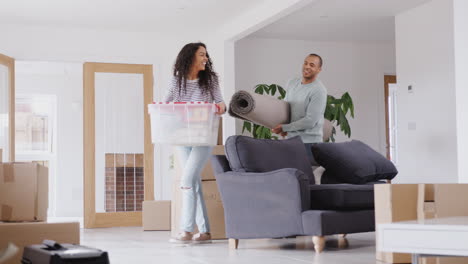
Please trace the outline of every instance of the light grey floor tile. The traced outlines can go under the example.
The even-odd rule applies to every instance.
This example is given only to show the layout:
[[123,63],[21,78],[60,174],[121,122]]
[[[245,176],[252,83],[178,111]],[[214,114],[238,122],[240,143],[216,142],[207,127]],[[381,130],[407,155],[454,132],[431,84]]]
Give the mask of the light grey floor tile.
[[81,244],[98,248],[108,251],[112,264],[168,263],[213,264],[223,263],[286,264],[306,263],[319,264],[351,264],[380,263],[375,261],[375,233],[352,234],[347,236],[349,246],[345,248],[338,248],[338,241],[336,237],[328,237],[326,250],[319,255],[314,252],[311,237],[304,237],[281,239],[268,239],[240,240],[239,250],[229,250],[227,240],[218,240],[211,244],[197,245],[175,245],[168,242],[170,232],[156,231],[142,231],[141,228],[127,227],[123,228],[82,229],[82,235]]

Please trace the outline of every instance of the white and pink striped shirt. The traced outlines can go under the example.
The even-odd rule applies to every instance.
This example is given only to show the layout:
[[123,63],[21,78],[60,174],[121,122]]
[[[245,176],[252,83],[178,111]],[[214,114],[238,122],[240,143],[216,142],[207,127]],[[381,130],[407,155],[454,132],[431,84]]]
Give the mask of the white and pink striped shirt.
[[177,84],[177,78],[173,77],[169,85],[169,89],[165,97],[164,102],[192,102],[199,101],[212,103],[213,101],[216,103],[224,102],[220,90],[219,85],[216,81],[214,84],[214,89],[212,90],[212,94],[208,92],[204,94],[202,89],[198,83],[198,79],[194,80],[187,80],[186,87],[186,92],[182,87],[180,94],[178,90],[179,88]]

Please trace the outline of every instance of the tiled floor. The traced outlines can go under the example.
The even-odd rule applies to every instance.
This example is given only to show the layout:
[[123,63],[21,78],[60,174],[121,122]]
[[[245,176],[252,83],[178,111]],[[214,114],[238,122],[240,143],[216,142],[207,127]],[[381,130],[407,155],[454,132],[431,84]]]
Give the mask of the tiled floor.
[[235,250],[229,250],[227,240],[217,240],[213,244],[197,245],[176,245],[168,243],[170,233],[159,231],[141,231],[141,228],[128,227],[124,228],[88,229],[82,229],[82,235],[81,244],[99,248],[109,252],[111,264],[170,263],[204,263],[208,264],[227,263],[283,264],[294,263],[335,264],[351,264],[380,263],[375,261],[375,233],[368,233],[348,235],[347,239],[349,246],[343,249],[338,248],[338,237],[328,237],[326,250],[319,255],[314,252],[311,237],[305,237],[282,239],[270,239],[240,240],[239,249]]

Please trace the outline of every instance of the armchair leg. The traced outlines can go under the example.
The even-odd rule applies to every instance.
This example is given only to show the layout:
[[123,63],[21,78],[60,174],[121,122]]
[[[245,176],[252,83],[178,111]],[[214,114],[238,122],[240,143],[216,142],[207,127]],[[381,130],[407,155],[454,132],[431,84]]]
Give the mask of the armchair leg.
[[314,248],[316,252],[317,253],[321,253],[323,250],[325,246],[325,237],[323,236],[314,236],[313,235],[312,240],[314,244]]
[[237,249],[238,247],[239,239],[235,239],[229,238],[229,248],[232,249]]

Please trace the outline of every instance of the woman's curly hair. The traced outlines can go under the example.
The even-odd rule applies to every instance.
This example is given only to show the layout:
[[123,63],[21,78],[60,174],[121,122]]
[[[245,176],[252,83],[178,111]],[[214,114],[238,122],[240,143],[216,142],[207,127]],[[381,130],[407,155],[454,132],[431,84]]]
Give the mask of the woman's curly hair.
[[[175,62],[173,72],[174,78],[175,76],[177,80],[178,90],[179,96],[182,90],[186,92],[187,77],[190,72],[191,67],[197,51],[200,47],[204,47],[206,50],[206,44],[199,42],[197,43],[190,43],[185,45],[179,53]],[[218,76],[216,72],[214,72],[212,62],[207,51],[206,55],[208,60],[205,66],[205,70],[200,71],[198,74],[198,83],[202,90],[202,93],[206,94],[207,93],[213,94],[213,89],[218,83]]]

